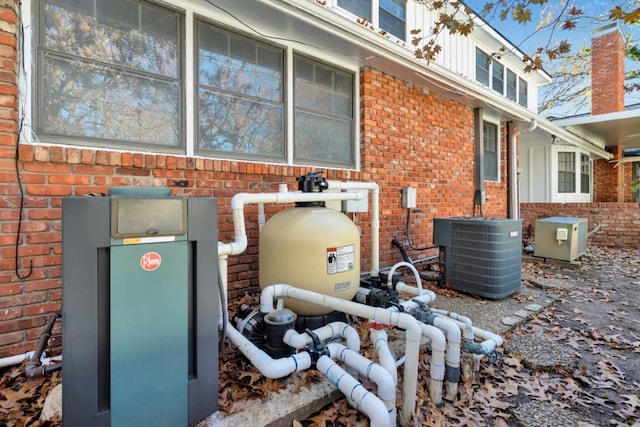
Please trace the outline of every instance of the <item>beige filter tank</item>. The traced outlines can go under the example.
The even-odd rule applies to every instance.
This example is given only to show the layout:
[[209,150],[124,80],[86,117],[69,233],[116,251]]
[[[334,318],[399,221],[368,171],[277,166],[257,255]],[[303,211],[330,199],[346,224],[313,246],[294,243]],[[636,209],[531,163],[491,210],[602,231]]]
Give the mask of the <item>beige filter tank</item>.
[[[359,286],[360,274],[360,237],[358,228],[347,216],[333,209],[320,207],[297,207],[278,213],[268,220],[261,230],[259,245],[259,277],[261,289],[273,284],[284,284],[330,296],[351,300],[355,295]],[[331,313],[333,309],[293,299],[285,299],[284,305],[300,316],[316,316]]]

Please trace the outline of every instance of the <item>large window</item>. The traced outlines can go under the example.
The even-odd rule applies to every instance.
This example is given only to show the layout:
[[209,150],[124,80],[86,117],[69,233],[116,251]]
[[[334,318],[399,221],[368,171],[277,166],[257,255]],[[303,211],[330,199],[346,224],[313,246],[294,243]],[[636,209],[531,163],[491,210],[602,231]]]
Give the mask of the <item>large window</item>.
[[[357,166],[356,72],[302,55],[295,41],[264,39],[242,27],[237,31],[218,25],[190,9],[178,10],[154,5],[147,0],[42,0],[34,3],[40,26],[36,26],[35,96],[33,104],[34,132],[41,141],[70,144],[282,163],[353,168]],[[369,0],[351,0],[352,5],[367,4]]]
[[[402,40],[406,38],[405,30],[406,26],[406,0],[379,0],[375,3],[370,0],[338,0],[337,3],[339,7],[348,11],[355,15],[359,18],[363,18],[367,21],[372,23],[388,33]],[[378,6],[376,10],[372,9],[375,4]]]
[[558,193],[575,193],[576,189],[576,152],[558,152]]
[[580,177],[581,185],[580,189],[581,193],[586,194],[590,194],[590,178],[591,172],[589,155],[582,153],[580,155],[581,162],[580,169]]
[[488,181],[499,181],[499,144],[498,125],[484,121],[483,124],[483,167],[484,179]]
[[198,150],[233,153],[235,157],[251,156],[267,158],[283,158],[285,153],[284,128],[284,90],[283,59],[284,54],[282,50],[228,32],[200,22],[198,26],[198,111]]
[[182,110],[181,71],[180,16],[176,12],[142,3],[125,0],[47,0],[41,3],[44,27],[39,34],[38,73],[39,83],[36,103],[37,131],[42,134],[68,139],[82,139],[84,143],[103,144],[106,140],[122,145],[151,145],[177,148],[183,145],[181,134]]
[[294,69],[295,75],[295,87],[294,91],[295,105],[295,159],[302,161],[313,160],[330,163],[352,163],[354,157],[352,140],[353,130],[353,75],[300,56],[296,56]]

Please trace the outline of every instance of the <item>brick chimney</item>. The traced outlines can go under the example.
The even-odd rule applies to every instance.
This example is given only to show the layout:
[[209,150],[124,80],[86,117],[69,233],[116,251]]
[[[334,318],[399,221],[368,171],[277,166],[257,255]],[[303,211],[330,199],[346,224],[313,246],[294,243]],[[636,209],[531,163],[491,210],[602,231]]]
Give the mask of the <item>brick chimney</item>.
[[592,92],[591,111],[592,115],[603,114],[624,111],[624,70],[625,48],[621,30],[616,23],[612,23],[592,31],[592,66],[591,75]]

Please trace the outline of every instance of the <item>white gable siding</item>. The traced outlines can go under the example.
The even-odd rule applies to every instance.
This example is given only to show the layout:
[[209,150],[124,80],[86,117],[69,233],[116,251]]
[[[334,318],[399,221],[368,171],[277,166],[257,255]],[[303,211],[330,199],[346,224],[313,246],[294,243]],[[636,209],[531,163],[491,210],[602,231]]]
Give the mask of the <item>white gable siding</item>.
[[[508,68],[527,83],[528,89],[526,106],[531,111],[537,113],[537,93],[539,85],[548,83],[548,78],[541,73],[524,73],[525,65],[522,61],[522,54],[510,45],[507,40],[481,20],[476,18],[473,32],[468,36],[452,35],[445,31],[437,36],[437,43],[442,49],[433,62],[481,86],[486,87],[475,80],[476,46],[489,55],[499,52],[505,46],[509,52],[495,59],[505,66],[505,74]],[[338,0],[327,0],[325,7],[340,15],[356,22],[372,30],[372,37],[386,37],[412,53],[423,44],[416,46],[412,42],[415,36],[411,31],[420,30],[419,37],[430,34],[433,23],[437,18],[439,12],[432,11],[427,4],[413,0],[407,0],[406,15],[405,41],[380,31],[378,24],[377,14],[378,0],[372,0],[372,22],[365,21],[338,6]]]

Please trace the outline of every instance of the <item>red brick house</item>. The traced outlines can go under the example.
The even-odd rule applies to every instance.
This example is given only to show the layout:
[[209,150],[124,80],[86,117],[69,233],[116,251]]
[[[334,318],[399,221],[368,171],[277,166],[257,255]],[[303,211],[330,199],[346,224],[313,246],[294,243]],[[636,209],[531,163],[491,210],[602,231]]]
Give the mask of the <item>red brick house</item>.
[[[0,116],[0,358],[33,350],[48,313],[62,310],[61,202],[67,196],[106,196],[112,187],[165,187],[178,196],[218,198],[220,242],[233,240],[230,200],[238,192],[276,191],[280,183],[294,185],[296,177],[320,169],[330,180],[378,182],[380,188],[381,264],[385,267],[401,259],[390,241],[394,236],[405,242],[408,225],[415,245],[430,245],[433,217],[472,216],[478,207],[488,217],[518,217],[518,133],[534,126],[562,134],[568,133],[537,116],[537,86],[550,80],[544,72],[523,73],[522,55],[488,25],[479,25],[471,37],[442,35],[443,52],[430,63],[415,58],[411,30],[427,28],[434,18],[424,2],[396,0],[365,2],[293,0],[270,1],[204,0],[145,1],[7,0],[0,3],[0,57],[2,62]],[[258,224],[248,222],[249,249],[229,262],[229,298],[258,289]],[[401,203],[402,188],[415,187],[418,209],[410,225]],[[368,268],[369,213],[359,213],[357,220],[362,229],[363,271]],[[491,58],[503,46],[512,54]],[[60,346],[58,334],[50,344]],[[258,215],[248,207],[249,219]],[[267,205],[267,215],[277,209]]]

